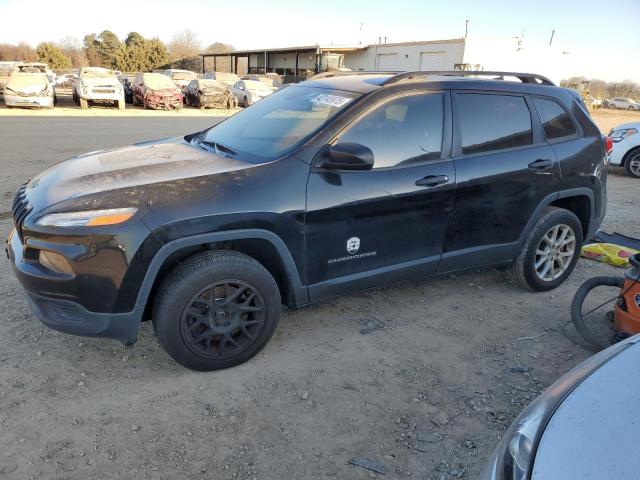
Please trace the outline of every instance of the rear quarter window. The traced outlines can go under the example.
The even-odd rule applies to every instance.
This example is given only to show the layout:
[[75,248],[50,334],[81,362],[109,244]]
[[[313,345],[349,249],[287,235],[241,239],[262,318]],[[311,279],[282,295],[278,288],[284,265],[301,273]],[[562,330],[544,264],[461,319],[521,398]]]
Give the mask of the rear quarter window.
[[458,111],[458,120],[460,125],[462,154],[474,154],[491,151],[514,148],[533,144],[533,134],[531,116],[529,109],[524,98],[520,96],[493,94],[476,94],[458,93],[457,97]]
[[578,132],[571,118],[564,108],[554,101],[549,99],[536,98],[534,97],[533,101],[544,129],[545,137],[550,140],[571,136]]

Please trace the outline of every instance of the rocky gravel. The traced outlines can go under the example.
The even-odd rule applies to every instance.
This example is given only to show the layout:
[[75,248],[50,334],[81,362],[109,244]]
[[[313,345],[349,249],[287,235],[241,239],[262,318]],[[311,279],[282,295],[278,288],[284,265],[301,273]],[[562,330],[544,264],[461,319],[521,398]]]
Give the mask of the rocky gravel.
[[[365,291],[284,314],[274,338],[256,358],[236,368],[213,373],[193,373],[178,366],[160,349],[149,324],[143,324],[138,342],[131,349],[110,341],[75,337],[51,331],[34,319],[6,260],[0,264],[0,479],[197,479],[372,478],[445,480],[476,477],[489,453],[519,411],[562,374],[592,353],[574,342],[575,334],[568,325],[570,301],[579,284],[593,275],[620,273],[615,268],[581,259],[571,279],[553,292],[531,294],[506,281],[499,270],[483,271]],[[48,126],[32,132],[33,123],[24,122],[23,131],[0,122],[1,162],[12,167],[0,184],[4,206],[22,180],[74,153],[127,143],[137,134],[142,137],[187,127],[168,117],[162,124],[118,125],[123,119],[112,119],[115,136],[105,119],[83,119],[83,135],[75,134],[72,142],[57,137],[67,119],[42,119]],[[638,181],[611,173],[606,229],[640,237]],[[9,217],[0,217],[0,235],[6,236],[12,227]]]

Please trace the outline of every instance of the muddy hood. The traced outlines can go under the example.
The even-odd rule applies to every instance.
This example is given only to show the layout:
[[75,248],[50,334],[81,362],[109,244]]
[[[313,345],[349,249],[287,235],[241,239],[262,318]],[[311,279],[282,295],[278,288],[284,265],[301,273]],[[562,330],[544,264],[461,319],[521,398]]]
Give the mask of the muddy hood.
[[222,156],[188,143],[180,137],[172,139],[143,143],[117,149],[92,152],[67,160],[46,170],[32,179],[27,186],[27,196],[35,211],[46,209],[64,201],[84,197],[101,198],[95,194],[107,193],[126,189],[130,192],[138,187],[141,194],[139,198],[128,198],[135,203],[145,203],[143,192],[153,190],[154,184],[166,184],[170,182],[248,169],[255,165]]

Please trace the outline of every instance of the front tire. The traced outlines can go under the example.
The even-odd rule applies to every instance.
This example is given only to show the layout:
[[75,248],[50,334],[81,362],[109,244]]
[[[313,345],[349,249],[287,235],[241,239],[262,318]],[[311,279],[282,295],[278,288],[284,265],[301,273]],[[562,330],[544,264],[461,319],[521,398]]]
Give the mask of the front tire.
[[568,210],[555,207],[548,207],[542,216],[537,220],[522,247],[511,268],[510,277],[526,288],[535,291],[547,291],[555,288],[564,282],[572,272],[579,258],[583,241],[583,231],[581,223],[577,216]]
[[192,370],[207,371],[229,368],[249,360],[263,348],[272,336],[280,318],[281,306],[280,292],[272,275],[258,262],[249,256],[233,251],[207,251],[188,258],[166,276],[155,299],[153,309],[153,324],[160,344],[177,363]]

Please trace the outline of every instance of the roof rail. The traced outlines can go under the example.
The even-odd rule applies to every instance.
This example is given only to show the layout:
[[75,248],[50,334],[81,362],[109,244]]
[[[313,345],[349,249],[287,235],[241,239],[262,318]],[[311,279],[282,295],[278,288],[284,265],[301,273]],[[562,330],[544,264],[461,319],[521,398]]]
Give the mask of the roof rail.
[[314,80],[325,78],[329,78],[341,76],[369,75],[382,75],[386,74],[391,75],[399,75],[407,72],[395,71],[331,71],[329,72],[323,72],[316,74],[309,78],[309,80],[313,79]]
[[413,79],[421,77],[436,76],[482,76],[499,77],[496,79],[504,80],[504,77],[514,77],[519,79],[522,83],[529,84],[536,84],[554,86],[556,85],[546,77],[537,74],[501,71],[461,71],[456,70],[452,71],[422,71],[402,72],[386,80],[383,85],[393,84],[405,80]]

